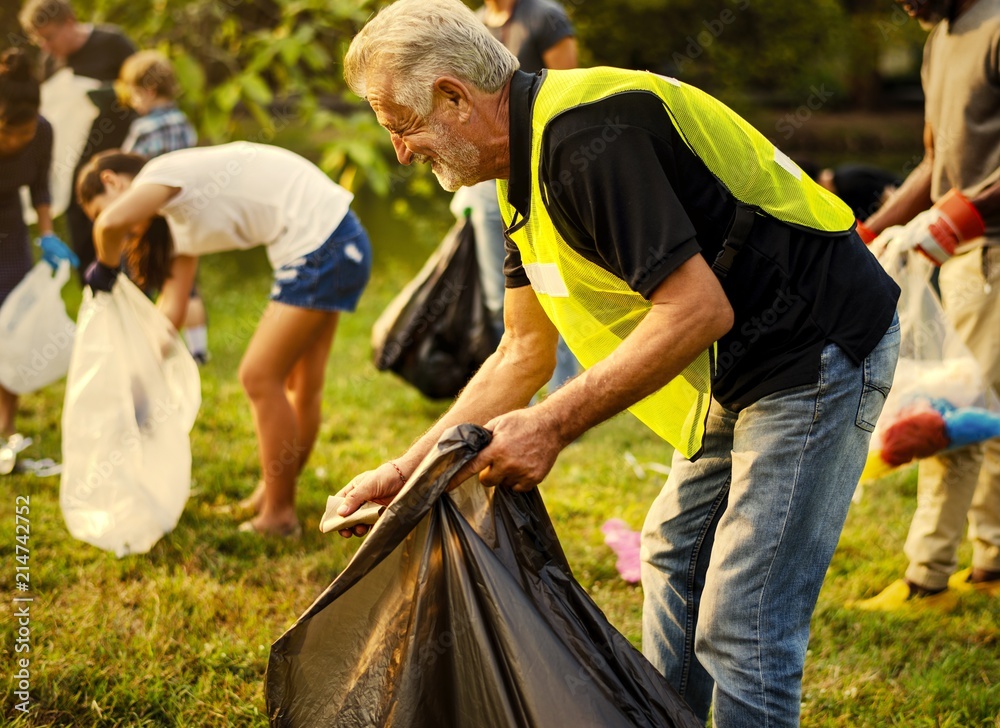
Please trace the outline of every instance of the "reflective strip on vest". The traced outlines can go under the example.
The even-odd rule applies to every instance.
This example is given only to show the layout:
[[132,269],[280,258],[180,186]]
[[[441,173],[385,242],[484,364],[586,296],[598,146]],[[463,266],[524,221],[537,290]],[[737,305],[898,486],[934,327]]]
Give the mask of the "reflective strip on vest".
[[[652,93],[662,100],[670,119],[687,144],[737,200],[791,224],[831,234],[847,232],[855,221],[849,208],[801,172],[798,167],[741,118],[712,97],[675,80],[644,72],[598,68],[545,72],[532,109],[531,152],[531,190],[529,214],[507,233],[518,247],[526,273],[539,302],[581,364],[588,368],[612,354],[645,317],[652,305],[619,278],[576,252],[557,231],[544,204],[545,189],[538,179],[543,135],[549,122],[561,112],[620,93],[636,91]],[[684,456],[691,459],[701,451],[710,400],[714,352],[706,351],[661,389],[629,408],[631,412]],[[507,201],[507,182],[498,182],[498,196],[506,227],[511,229],[516,211]],[[644,264],[648,276],[664,261],[652,253]]]

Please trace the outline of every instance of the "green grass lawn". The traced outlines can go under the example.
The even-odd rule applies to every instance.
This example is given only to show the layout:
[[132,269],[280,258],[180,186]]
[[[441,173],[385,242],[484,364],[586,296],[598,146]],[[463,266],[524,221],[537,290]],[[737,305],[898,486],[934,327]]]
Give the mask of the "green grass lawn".
[[[375,212],[360,211],[371,230],[377,257],[374,278],[357,314],[344,317],[329,361],[323,424],[316,449],[299,485],[299,510],[305,533],[299,541],[266,540],[236,532],[237,518],[218,511],[249,493],[259,476],[250,412],[236,377],[237,365],[269,290],[269,272],[262,252],[212,256],[203,261],[202,285],[210,313],[211,362],[202,369],[203,405],[192,435],[193,492],[177,528],[145,555],[119,559],[69,537],[58,507],[58,478],[4,476],[0,524],[0,553],[3,557],[0,675],[16,673],[14,601],[15,496],[30,495],[31,705],[26,717],[15,711],[14,680],[4,679],[0,724],[17,726],[266,726],[262,688],[269,647],[342,569],[358,545],[317,531],[327,496],[358,473],[398,453],[444,410],[389,374],[374,371],[368,336],[374,319],[399,287],[412,276],[449,221],[423,226],[415,237],[405,225],[385,225]],[[913,472],[894,476],[866,489],[863,499],[853,507],[816,611],[803,695],[804,726],[1000,726],[1000,600],[970,595],[949,617],[934,613],[913,617],[858,615],[841,607],[846,599],[869,595],[899,576],[905,564],[902,545],[916,496]],[[607,518],[620,517],[637,529],[660,484],[660,476],[637,477],[622,455],[628,450],[641,462],[669,462],[669,449],[628,414],[595,429],[565,451],[541,489],[577,578],[620,630],[639,645],[641,589],[621,581],[598,528]],[[24,397],[20,427],[35,443],[23,456],[60,458],[60,419],[64,385]],[[80,296],[71,284],[66,290],[73,314]]]

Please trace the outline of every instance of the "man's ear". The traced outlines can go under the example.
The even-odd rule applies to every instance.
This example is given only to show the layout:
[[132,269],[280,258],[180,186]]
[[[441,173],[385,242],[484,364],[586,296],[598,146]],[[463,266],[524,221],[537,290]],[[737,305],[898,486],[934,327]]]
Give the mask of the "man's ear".
[[471,116],[472,102],[471,87],[461,80],[450,76],[441,76],[435,80],[433,87],[436,103],[441,105],[445,110],[458,114],[460,121],[465,121]]

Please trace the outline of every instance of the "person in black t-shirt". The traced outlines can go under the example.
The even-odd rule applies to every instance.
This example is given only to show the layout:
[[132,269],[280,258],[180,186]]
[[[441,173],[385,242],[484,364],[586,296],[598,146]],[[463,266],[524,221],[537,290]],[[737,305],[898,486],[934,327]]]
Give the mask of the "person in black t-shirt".
[[[349,87],[368,100],[403,164],[428,163],[444,188],[500,178],[508,245],[505,337],[448,412],[400,457],[354,479],[342,491],[344,516],[366,501],[388,503],[448,426],[477,422],[493,432],[490,444],[452,481],[455,486],[476,472],[482,484],[529,491],[545,478],[562,448],[593,426],[632,406],[644,420],[694,428],[705,417],[702,445],[678,438],[669,481],[650,509],[643,532],[643,651],[703,720],[713,706],[714,725],[797,726],[810,618],[866,457],[868,441],[892,380],[899,342],[895,286],[855,233],[850,212],[762,137],[711,98],[674,80],[611,68],[527,74],[458,0],[400,0],[380,12],[354,39],[343,63]],[[557,328],[589,368],[539,405],[524,407],[552,371]],[[665,415],[676,388],[701,387],[701,371],[712,380],[707,412]],[[786,223],[793,209],[812,225]],[[749,198],[737,200],[729,189],[744,189]],[[361,535],[365,526],[341,534]]]
[[[42,51],[44,78],[48,78],[64,67],[72,70],[75,75],[100,81],[102,86],[88,94],[99,109],[72,178],[76,178],[80,168],[97,152],[120,147],[126,137],[135,115],[133,111],[117,102],[113,85],[125,60],[136,51],[136,47],[118,28],[108,25],[97,26],[79,22],[72,8],[66,0],[28,0],[18,15],[23,29]],[[71,244],[81,262],[79,269],[81,275],[95,258],[91,222],[72,197],[66,212]]]

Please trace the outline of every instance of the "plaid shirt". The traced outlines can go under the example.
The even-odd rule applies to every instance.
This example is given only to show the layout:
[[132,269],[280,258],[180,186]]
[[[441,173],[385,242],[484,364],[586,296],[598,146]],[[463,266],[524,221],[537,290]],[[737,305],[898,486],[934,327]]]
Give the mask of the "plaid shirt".
[[136,153],[151,158],[170,152],[195,146],[197,139],[196,132],[184,113],[174,106],[165,106],[153,110],[148,114],[133,120],[127,136],[121,147],[123,151]]

